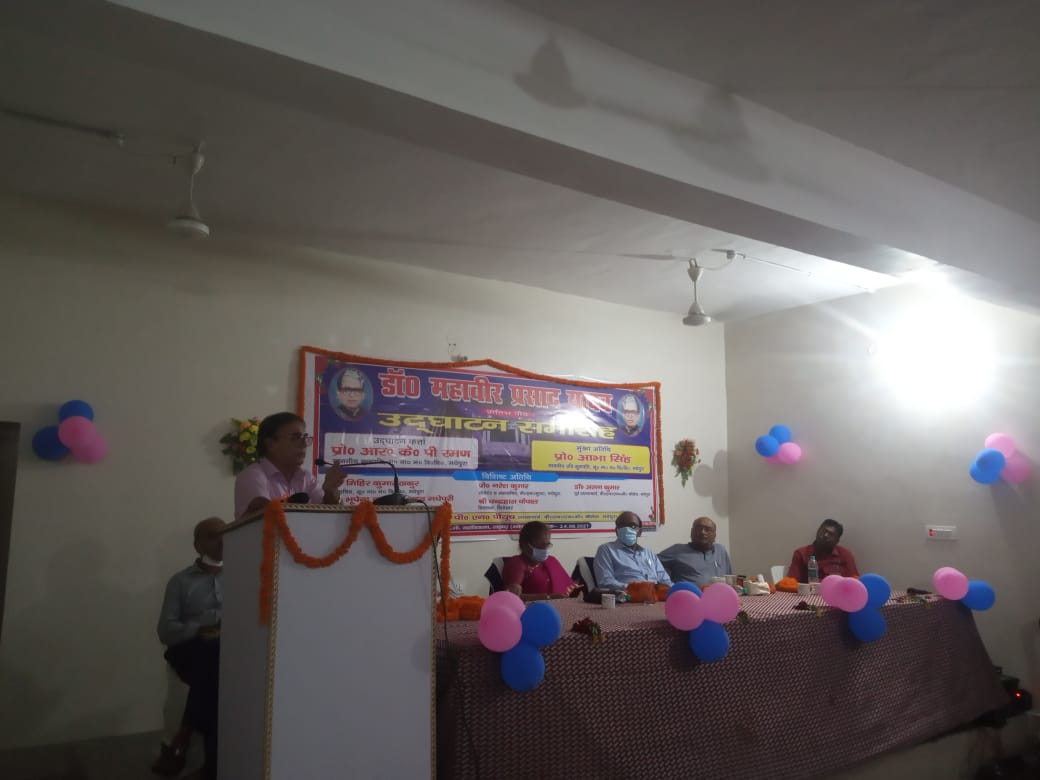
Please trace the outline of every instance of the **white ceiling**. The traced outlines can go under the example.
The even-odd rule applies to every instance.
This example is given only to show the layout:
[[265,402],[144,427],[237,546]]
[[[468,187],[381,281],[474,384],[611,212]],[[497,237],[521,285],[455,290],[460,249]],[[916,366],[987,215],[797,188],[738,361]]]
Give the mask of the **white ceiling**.
[[[248,71],[235,45],[98,2],[67,3],[63,11],[27,2],[10,2],[0,12],[0,71],[18,76],[0,82],[0,104],[120,130],[129,138],[126,151],[95,138],[0,117],[0,169],[6,189],[145,214],[159,227],[181,199],[182,178],[171,164],[152,153],[180,150],[193,139],[206,138],[207,162],[197,184],[197,202],[214,232],[236,232],[595,297],[601,300],[682,314],[693,298],[683,262],[630,256],[696,254],[706,265],[722,262],[710,249],[731,249],[769,262],[738,260],[701,282],[701,304],[715,317],[731,320],[892,285],[893,277],[728,234],[373,132],[378,117],[345,119],[300,109],[301,102],[266,100],[249,88],[233,88],[244,79],[265,80],[263,71]],[[1014,134],[1040,124],[1036,88],[1021,78],[1013,82],[1006,62],[1024,35],[1012,35],[1004,49],[985,44],[986,73],[973,72],[982,88],[955,89],[963,70],[942,71],[942,35],[922,60],[892,6],[872,16],[858,8],[853,22],[832,16],[829,4],[807,3],[823,24],[797,25],[759,6],[705,4],[697,25],[687,17],[691,4],[663,2],[633,26],[630,2],[513,2],[648,60],[723,85],[804,121],[1033,216],[1039,211],[1040,176],[1008,177],[1014,156],[1020,171],[1040,173],[1039,156],[1023,155]],[[172,46],[198,53],[199,67],[177,69],[155,52]],[[950,106],[976,113],[981,122],[957,122],[956,132],[940,132],[946,120],[967,118]],[[296,80],[296,93],[318,92],[317,81]],[[987,33],[966,50],[978,54]],[[991,114],[979,113],[979,100],[989,101]],[[905,122],[885,122],[886,109]],[[1030,28],[1019,13],[1018,30]]]
[[1040,4],[1033,0],[908,0],[761,2],[757,0],[654,0],[652,13],[638,0],[508,0],[509,4],[572,29],[639,58],[738,95],[1034,219],[1040,219],[1040,21]]
[[[739,259],[701,281],[700,303],[717,319],[733,319],[862,292],[896,283],[890,276],[728,234],[390,138],[141,61],[142,41],[123,34],[104,40],[74,34],[91,24],[50,25],[38,12],[6,7],[0,32],[0,69],[18,77],[0,82],[0,105],[120,130],[128,137],[125,150],[96,138],[0,116],[0,165],[4,187],[16,192],[139,213],[154,219],[158,230],[181,200],[183,179],[169,161],[152,153],[182,150],[192,139],[205,138],[207,162],[195,185],[198,205],[214,232],[237,232],[570,293],[682,315],[693,299],[684,261],[641,258],[625,255],[696,255],[708,267],[725,261],[713,248],[731,249],[768,262]],[[118,11],[109,6],[86,4],[96,26]],[[155,34],[157,23],[149,21],[140,34]]]

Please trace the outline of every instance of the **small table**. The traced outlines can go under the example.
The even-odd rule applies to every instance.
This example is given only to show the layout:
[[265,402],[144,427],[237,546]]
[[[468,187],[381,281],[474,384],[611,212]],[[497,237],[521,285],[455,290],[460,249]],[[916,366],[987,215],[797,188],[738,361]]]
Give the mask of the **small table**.
[[[457,779],[521,777],[674,778],[791,780],[822,776],[890,750],[907,747],[945,733],[1006,702],[969,609],[934,596],[918,601],[898,592],[883,608],[887,633],[874,643],[860,643],[848,631],[845,615],[816,598],[780,593],[741,599],[748,620],[728,623],[731,652],[717,663],[700,663],[689,648],[688,634],[672,628],[664,618],[663,604],[626,604],[610,609],[572,599],[549,602],[562,614],[564,635],[543,651],[547,670],[542,685],[530,692],[512,692],[501,679],[498,655],[480,646],[475,622],[454,622],[438,628],[437,705],[438,777]],[[585,616],[599,623],[605,636],[601,643],[569,629]],[[821,609],[795,610],[801,601]]]

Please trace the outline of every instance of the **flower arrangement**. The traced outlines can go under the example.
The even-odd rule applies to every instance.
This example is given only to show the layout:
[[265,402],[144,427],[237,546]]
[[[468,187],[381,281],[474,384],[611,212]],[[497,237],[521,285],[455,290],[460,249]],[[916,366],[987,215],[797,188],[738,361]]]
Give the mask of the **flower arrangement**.
[[231,430],[221,438],[220,442],[223,446],[222,453],[231,457],[233,471],[236,475],[249,465],[257,460],[258,431],[260,419],[255,417],[247,419],[240,419],[232,418]]
[[699,450],[694,440],[688,439],[682,439],[673,447],[672,464],[676,470],[676,476],[680,476],[684,488],[695,468],[701,461]]

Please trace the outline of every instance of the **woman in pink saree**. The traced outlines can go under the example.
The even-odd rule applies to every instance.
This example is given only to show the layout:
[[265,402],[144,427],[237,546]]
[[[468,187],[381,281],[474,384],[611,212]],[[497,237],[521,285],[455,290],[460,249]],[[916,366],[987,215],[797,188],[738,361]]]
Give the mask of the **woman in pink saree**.
[[569,597],[576,594],[580,586],[571,579],[557,559],[549,554],[551,547],[551,528],[541,521],[530,521],[523,526],[518,537],[521,554],[504,559],[503,578],[505,589],[516,594],[526,601]]

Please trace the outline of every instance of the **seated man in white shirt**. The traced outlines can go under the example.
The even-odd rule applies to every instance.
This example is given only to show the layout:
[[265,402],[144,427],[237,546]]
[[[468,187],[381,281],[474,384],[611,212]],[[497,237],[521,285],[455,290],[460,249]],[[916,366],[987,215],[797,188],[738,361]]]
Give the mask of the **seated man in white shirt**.
[[198,730],[204,736],[206,764],[200,777],[216,778],[217,719],[219,680],[220,624],[222,612],[222,548],[224,521],[215,516],[197,523],[194,530],[194,547],[199,556],[194,563],[171,577],[166,588],[157,627],[159,639],[167,648],[164,656],[176,673],[190,687],[180,730],[171,743],[162,743],[160,755],[152,768],[158,774],[175,776],[183,769],[189,740],[193,731]]
[[642,531],[642,522],[637,514],[625,511],[615,520],[616,540],[602,544],[598,549],[594,561],[594,573],[598,590],[621,593],[626,591],[628,584],[636,582],[650,582],[670,586],[672,581],[655,553],[637,543]]

